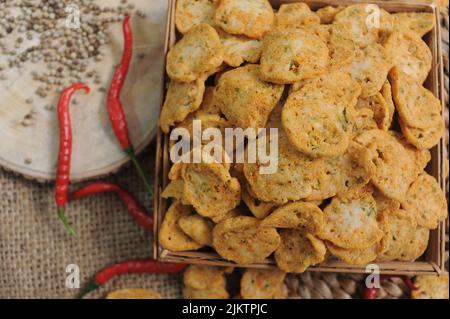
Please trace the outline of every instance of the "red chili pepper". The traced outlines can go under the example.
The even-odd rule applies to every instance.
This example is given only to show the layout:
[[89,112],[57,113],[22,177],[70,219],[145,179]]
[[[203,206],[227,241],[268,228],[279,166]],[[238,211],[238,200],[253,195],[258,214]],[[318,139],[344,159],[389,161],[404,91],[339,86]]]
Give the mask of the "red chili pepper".
[[174,263],[164,263],[150,259],[136,259],[132,260],[129,260],[115,264],[104,269],[95,275],[94,279],[90,281],[82,293],[77,297],[82,298],[86,294],[98,288],[114,277],[125,274],[138,273],[176,273],[184,270],[187,266],[186,264]]
[[[408,276],[390,275],[382,275],[381,274],[380,279],[381,280],[389,278],[393,278],[398,277],[396,278],[401,278],[405,284],[410,290],[414,290],[418,289],[411,281],[411,280]],[[363,299],[375,299],[377,298],[377,294],[378,288],[370,288],[366,287],[363,292]]]
[[72,95],[78,90],[82,89],[89,93],[90,89],[85,83],[78,83],[72,85],[64,90],[61,94],[58,104],[58,108],[57,110],[60,129],[60,139],[57,170],[56,179],[55,196],[58,213],[60,219],[69,233],[78,238],[77,234],[68,222],[65,213],[65,208],[67,200],[67,194],[70,177],[70,169],[72,146],[72,134],[69,107]]
[[128,71],[132,56],[133,48],[132,49],[133,42],[132,31],[130,25],[130,17],[126,16],[123,22],[124,48],[121,61],[114,73],[107,97],[107,108],[111,124],[114,132],[123,150],[129,157],[143,180],[150,195],[152,195],[152,188],[150,183],[146,177],[137,159],[136,154],[130,140],[128,127],[120,96]]
[[80,199],[94,194],[112,192],[117,194],[121,199],[129,214],[138,224],[151,231],[153,230],[153,218],[140,206],[138,202],[133,196],[133,195],[123,188],[116,184],[103,182],[97,182],[85,186],[73,192],[69,196],[69,200]]
[[377,289],[379,289],[374,287],[370,288],[367,288],[367,286],[364,290],[363,295],[363,299],[376,299],[377,297]]

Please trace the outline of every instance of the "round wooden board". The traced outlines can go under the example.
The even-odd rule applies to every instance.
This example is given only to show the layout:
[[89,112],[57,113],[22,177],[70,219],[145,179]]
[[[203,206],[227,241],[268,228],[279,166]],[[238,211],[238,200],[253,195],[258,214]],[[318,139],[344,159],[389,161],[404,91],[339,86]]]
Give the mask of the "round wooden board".
[[[59,96],[55,93],[43,98],[38,97],[35,92],[39,84],[31,79],[32,70],[42,70],[44,64],[35,64],[27,63],[23,68],[8,70],[6,74],[8,80],[0,82],[0,166],[39,181],[46,181],[54,179],[57,159],[59,129],[56,116],[56,104]],[[146,1],[134,0],[135,7],[146,13],[146,18],[132,16],[132,26],[134,37],[134,55],[122,94],[122,99],[133,145],[139,152],[155,137],[162,91],[164,68],[164,45],[167,10],[167,1]],[[115,23],[110,26],[111,43],[101,49],[105,57],[101,62],[91,62],[89,68],[97,71],[101,78],[101,85],[91,85],[91,93],[87,95],[80,91],[73,97],[78,101],[77,105],[71,105],[71,113],[73,136],[73,146],[71,180],[78,181],[109,174],[116,171],[128,160],[118,144],[111,127],[105,103],[106,93],[98,91],[100,87],[108,88],[114,67],[121,59],[123,40],[121,23]],[[23,118],[32,112],[34,121],[28,126],[22,125]],[[107,6],[120,1],[99,0],[95,3]],[[25,103],[28,98],[33,98],[33,103]],[[47,105],[52,105],[53,109],[49,111]]]

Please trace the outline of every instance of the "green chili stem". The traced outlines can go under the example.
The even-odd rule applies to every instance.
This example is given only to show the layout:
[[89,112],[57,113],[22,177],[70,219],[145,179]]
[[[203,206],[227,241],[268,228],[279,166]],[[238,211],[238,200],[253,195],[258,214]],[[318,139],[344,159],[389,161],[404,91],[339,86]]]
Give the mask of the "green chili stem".
[[136,169],[139,175],[143,181],[145,185],[150,196],[151,197],[153,196],[153,192],[151,183],[150,182],[146,176],[141,166],[134,150],[131,146],[128,148],[124,149],[125,153],[128,155]]
[[64,225],[65,229],[75,238],[78,240],[80,239],[77,233],[76,232],[69,223],[65,215],[65,208],[63,207],[59,207],[58,210],[58,216]]
[[95,280],[90,280],[84,289],[78,294],[76,298],[78,299],[82,299],[85,295],[99,288],[99,286],[100,285],[96,284]]

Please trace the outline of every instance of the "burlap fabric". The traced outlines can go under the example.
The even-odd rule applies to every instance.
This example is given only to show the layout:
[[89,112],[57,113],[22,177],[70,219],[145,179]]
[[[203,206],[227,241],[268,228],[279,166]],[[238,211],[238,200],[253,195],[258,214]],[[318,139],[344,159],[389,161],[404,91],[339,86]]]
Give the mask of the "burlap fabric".
[[[82,285],[99,270],[108,265],[125,259],[150,257],[152,253],[152,235],[140,227],[128,216],[119,199],[112,194],[104,194],[70,203],[67,214],[81,238],[78,242],[66,233],[55,213],[53,184],[41,184],[0,169],[0,298],[73,298],[79,290],[66,288],[65,282],[67,277],[66,268],[68,264],[75,264],[79,266]],[[140,287],[157,289],[170,299],[180,297],[179,276],[136,275],[123,277],[113,280],[101,289],[88,297],[100,297],[109,290],[124,287]],[[132,167],[126,167],[118,174],[106,178],[107,181],[116,182],[132,191],[145,207],[152,207],[151,199],[147,195],[144,187]],[[147,174],[151,175],[154,167],[154,148],[150,147],[140,158],[145,167]],[[81,185],[73,185],[74,188]]]
[[[0,168],[0,298],[73,298],[80,290],[67,288],[65,283],[67,275],[66,266],[73,263],[79,266],[82,287],[99,269],[124,259],[150,257],[152,252],[152,235],[135,224],[126,213],[119,200],[114,195],[106,194],[84,199],[70,204],[67,215],[82,238],[78,241],[67,235],[56,215],[55,210],[52,184],[41,184],[16,175]],[[291,274],[287,280],[291,298],[348,298],[358,296],[358,287],[361,276],[325,274],[305,274],[297,276]],[[112,280],[103,287],[87,296],[89,298],[102,298],[108,291],[124,288],[148,288],[157,289],[167,298],[181,298],[181,277],[177,275],[126,275]],[[119,183],[132,191],[146,208],[153,207],[139,178],[131,167],[125,167],[119,173],[104,179]],[[445,81],[447,94],[449,87],[449,64],[448,59],[449,27],[448,12],[442,16]],[[406,298],[405,289],[400,282],[394,280],[384,287],[382,298]],[[140,157],[148,175],[152,175],[154,164],[154,149],[151,145]],[[448,107],[446,113],[446,123],[448,128]],[[448,106],[448,93],[445,98]],[[446,136],[448,141],[448,129]]]

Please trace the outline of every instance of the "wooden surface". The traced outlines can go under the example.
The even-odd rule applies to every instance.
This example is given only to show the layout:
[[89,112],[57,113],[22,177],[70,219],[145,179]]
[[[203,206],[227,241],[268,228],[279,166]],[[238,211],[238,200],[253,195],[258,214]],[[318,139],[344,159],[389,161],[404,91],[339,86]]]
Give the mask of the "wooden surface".
[[[0,82],[0,165],[7,169],[40,181],[50,180],[54,178],[58,145],[58,125],[55,110],[46,110],[45,105],[56,105],[58,96],[55,92],[44,99],[34,95],[39,84],[31,80],[31,71],[43,69],[44,65],[27,63],[21,70],[11,69],[7,74],[8,80]],[[122,95],[123,102],[133,144],[138,151],[144,148],[155,136],[161,97],[161,86],[163,82],[164,62],[164,38],[167,9],[167,1],[144,1],[134,0],[136,7],[147,14],[147,18],[133,17],[132,26],[134,33],[134,56]],[[100,62],[92,62],[88,65],[97,70],[101,77],[101,84],[92,86],[91,94],[75,93],[78,104],[71,106],[72,127],[73,131],[72,180],[76,181],[109,174],[119,169],[127,160],[116,140],[109,122],[105,101],[106,94],[99,91],[100,87],[108,88],[114,67],[120,60],[123,46],[121,23],[115,23],[110,27],[111,43],[101,49],[106,59]],[[29,112],[34,112],[35,121],[30,126],[24,126],[20,123]],[[100,0],[95,2],[100,5],[109,5],[120,1]],[[33,98],[33,103],[26,103],[27,98]]]

